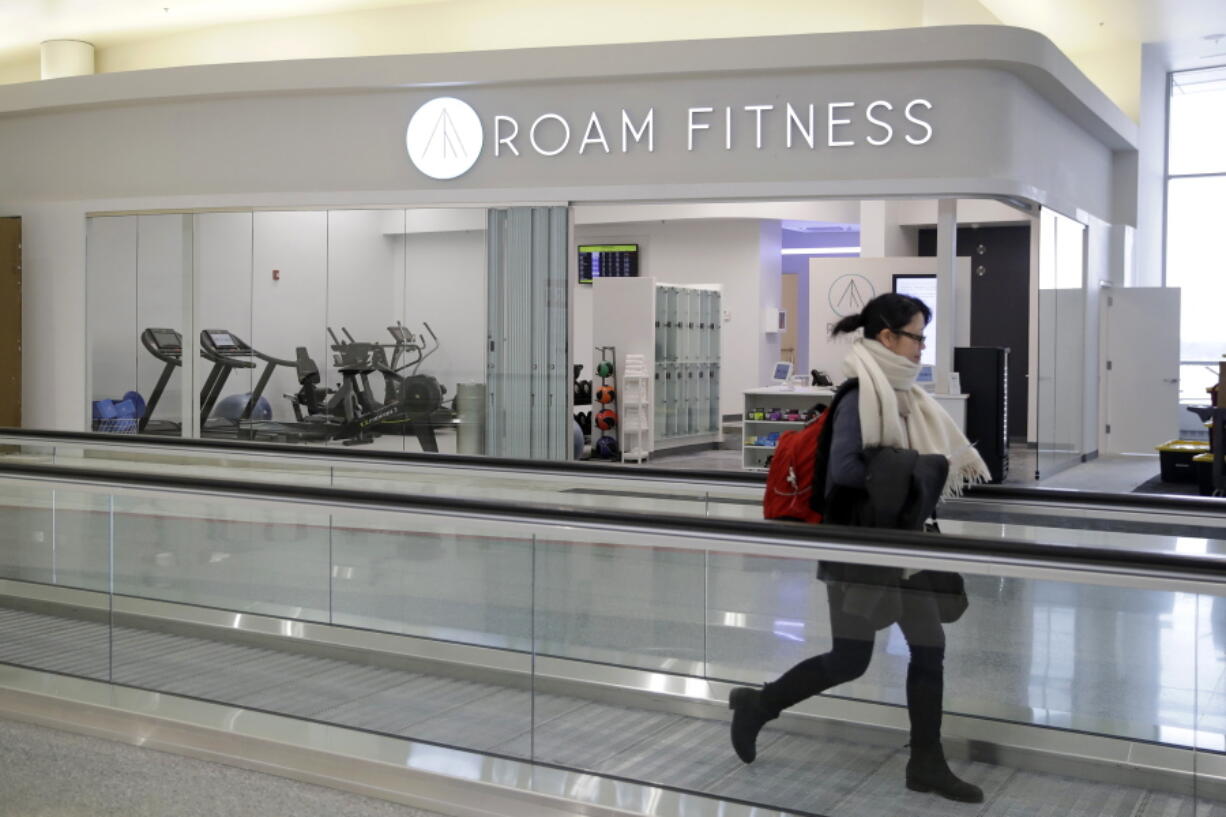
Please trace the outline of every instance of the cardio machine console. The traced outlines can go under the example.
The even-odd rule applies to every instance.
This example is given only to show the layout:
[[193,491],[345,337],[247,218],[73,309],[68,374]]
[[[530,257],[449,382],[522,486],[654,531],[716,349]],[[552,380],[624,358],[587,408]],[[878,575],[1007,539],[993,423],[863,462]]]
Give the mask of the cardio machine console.
[[167,328],[146,328],[141,335],[141,342],[150,353],[163,362],[177,364],[181,362],[182,350],[182,336],[178,331]]

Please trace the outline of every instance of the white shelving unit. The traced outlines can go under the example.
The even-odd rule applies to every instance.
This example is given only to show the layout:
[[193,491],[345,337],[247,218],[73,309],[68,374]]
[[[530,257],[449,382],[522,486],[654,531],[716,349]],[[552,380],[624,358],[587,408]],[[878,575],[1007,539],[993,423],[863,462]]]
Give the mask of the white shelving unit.
[[[744,391],[743,433],[743,466],[746,470],[767,471],[769,458],[774,452],[774,444],[758,444],[754,442],[775,433],[782,435],[785,431],[802,429],[805,424],[804,419],[768,419],[773,412],[778,412],[782,417],[802,415],[816,406],[829,406],[835,393],[834,388],[773,386]],[[764,416],[758,419],[759,412]]]
[[650,455],[652,434],[649,385],[652,378],[648,375],[643,355],[630,354],[626,356],[621,379],[621,437],[623,462],[643,462]]

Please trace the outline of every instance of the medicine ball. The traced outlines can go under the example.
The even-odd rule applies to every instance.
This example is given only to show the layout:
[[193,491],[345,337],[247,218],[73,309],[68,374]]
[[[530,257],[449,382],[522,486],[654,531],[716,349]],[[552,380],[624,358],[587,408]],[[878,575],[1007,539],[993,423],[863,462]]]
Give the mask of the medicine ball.
[[603,430],[609,430],[615,428],[617,424],[617,415],[615,411],[609,409],[605,409],[597,413],[595,418],[597,427]]
[[598,456],[603,459],[616,459],[620,454],[617,440],[610,436],[602,436],[597,441],[595,445],[595,451]]
[[598,388],[596,392],[596,399],[601,404],[609,404],[615,400],[615,391],[612,386],[604,385]]
[[[251,395],[247,393],[230,395],[224,398],[217,403],[213,411],[213,415],[220,418],[236,422],[240,420]],[[250,420],[263,421],[271,420],[272,414],[270,404],[266,398],[261,397],[252,412]]]
[[614,363],[610,360],[601,360],[596,366],[596,374],[602,378],[609,377],[614,373]]
[[131,390],[124,393],[122,400],[131,402],[134,412],[132,416],[138,418],[143,417],[146,407],[146,402],[143,397],[138,391]]

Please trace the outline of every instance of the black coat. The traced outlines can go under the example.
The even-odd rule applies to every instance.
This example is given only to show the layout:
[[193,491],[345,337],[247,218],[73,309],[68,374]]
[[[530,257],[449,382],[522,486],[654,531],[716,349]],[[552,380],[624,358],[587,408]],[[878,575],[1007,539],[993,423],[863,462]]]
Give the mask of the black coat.
[[[820,441],[811,502],[823,513],[825,523],[891,529],[922,530],[938,504],[948,475],[948,461],[943,455],[921,455],[916,450],[882,447],[865,451],[866,473],[864,490],[834,484],[827,495],[826,487],[829,465],[829,453],[834,423],[829,422]],[[843,611],[866,619],[877,629],[882,629],[897,621],[902,614],[902,592],[929,592],[937,594],[938,610],[942,622],[956,621],[968,606],[961,575],[940,571],[921,571],[903,581],[903,568],[836,562],[820,562],[818,579],[843,585]],[[841,386],[828,410],[832,412],[845,396],[859,385],[853,378]]]

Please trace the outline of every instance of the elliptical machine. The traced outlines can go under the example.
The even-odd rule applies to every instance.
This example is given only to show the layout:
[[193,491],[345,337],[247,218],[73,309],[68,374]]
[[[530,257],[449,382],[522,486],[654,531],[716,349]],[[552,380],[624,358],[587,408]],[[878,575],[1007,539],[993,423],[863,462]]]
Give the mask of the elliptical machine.
[[[399,323],[387,328],[394,338],[392,345],[357,341],[344,326],[340,337],[329,327],[334,363],[343,380],[335,389],[323,388],[318,367],[303,346],[296,349],[296,365],[301,388],[297,394],[287,396],[299,421],[337,424],[332,437],[350,445],[372,442],[375,434],[391,430],[398,425],[401,432],[412,430],[424,452],[438,452],[438,445],[434,430],[436,412],[442,407],[446,390],[433,376],[417,373],[421,363],[441,345],[428,324],[423,325],[433,341],[432,349],[423,335],[417,335]],[[374,371],[385,377],[384,400],[376,401],[369,379]],[[389,360],[386,349],[393,351]]]

